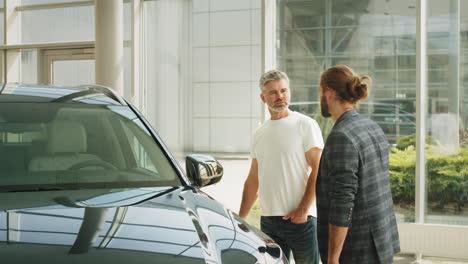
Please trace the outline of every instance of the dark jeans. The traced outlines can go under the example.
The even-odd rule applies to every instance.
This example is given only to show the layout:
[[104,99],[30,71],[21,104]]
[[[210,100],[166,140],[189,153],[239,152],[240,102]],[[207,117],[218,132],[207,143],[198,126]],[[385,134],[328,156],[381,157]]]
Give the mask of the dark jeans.
[[316,229],[317,225],[317,221],[315,217],[308,216],[308,222],[301,224],[295,224],[288,220],[283,220],[281,216],[261,216],[261,230],[272,238],[275,242],[279,244],[285,255],[289,260],[291,251],[293,252],[295,262],[298,264],[319,264],[319,254],[317,240],[317,233]]

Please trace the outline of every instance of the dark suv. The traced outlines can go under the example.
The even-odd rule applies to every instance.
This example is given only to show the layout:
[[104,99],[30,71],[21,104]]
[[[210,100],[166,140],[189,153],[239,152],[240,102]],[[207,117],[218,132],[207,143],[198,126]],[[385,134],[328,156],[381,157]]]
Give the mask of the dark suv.
[[287,263],[279,247],[265,235],[245,222],[199,189],[204,186],[219,182],[223,173],[222,166],[212,157],[201,155],[189,155],[186,160],[186,175],[142,115],[130,104],[107,88],[98,86],[88,86],[69,88],[45,86],[5,85],[0,88],[0,263],[14,263],[183,263]]

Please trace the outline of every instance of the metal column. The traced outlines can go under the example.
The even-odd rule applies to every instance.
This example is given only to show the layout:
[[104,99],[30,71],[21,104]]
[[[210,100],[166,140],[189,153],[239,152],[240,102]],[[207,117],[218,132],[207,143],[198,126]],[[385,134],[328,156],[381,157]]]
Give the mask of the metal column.
[[415,181],[416,185],[415,196],[415,219],[416,223],[424,223],[424,219],[426,212],[426,175],[425,152],[426,124],[427,102],[427,35],[427,4],[426,0],[417,0],[417,6],[416,59],[417,82],[416,93],[416,166],[416,177]]

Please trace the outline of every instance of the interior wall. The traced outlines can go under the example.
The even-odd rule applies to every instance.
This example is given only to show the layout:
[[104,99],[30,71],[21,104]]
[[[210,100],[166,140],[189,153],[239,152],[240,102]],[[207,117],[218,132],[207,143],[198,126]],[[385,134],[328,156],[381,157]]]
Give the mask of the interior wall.
[[148,1],[144,3],[145,16],[144,31],[144,55],[141,59],[144,65],[144,111],[148,120],[154,127],[159,135],[173,153],[183,152],[187,143],[184,139],[184,133],[188,132],[186,111],[187,105],[183,102],[187,95],[187,81],[189,73],[185,69],[188,62],[188,55],[183,51],[188,50],[188,18],[190,1],[184,0],[161,0],[159,1]]
[[261,120],[261,103],[257,83],[261,69],[261,0],[241,0],[237,1],[223,0],[192,0],[192,40],[192,78],[191,93],[192,105],[191,120],[193,127],[191,148],[196,152],[233,153],[249,153],[251,135]]

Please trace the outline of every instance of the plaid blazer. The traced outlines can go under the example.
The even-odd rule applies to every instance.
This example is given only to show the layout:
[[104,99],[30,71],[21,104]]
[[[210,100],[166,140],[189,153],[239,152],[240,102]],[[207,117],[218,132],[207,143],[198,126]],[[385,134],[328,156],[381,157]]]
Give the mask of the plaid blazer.
[[394,254],[400,251],[397,225],[394,212],[389,177],[389,163],[388,158],[389,148],[387,139],[381,128],[373,121],[352,110],[344,113],[337,121],[327,139],[322,154],[316,187],[318,220],[317,228],[320,253],[323,264],[327,261],[329,224],[349,228],[340,259],[340,263],[392,263]]

